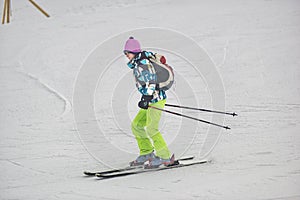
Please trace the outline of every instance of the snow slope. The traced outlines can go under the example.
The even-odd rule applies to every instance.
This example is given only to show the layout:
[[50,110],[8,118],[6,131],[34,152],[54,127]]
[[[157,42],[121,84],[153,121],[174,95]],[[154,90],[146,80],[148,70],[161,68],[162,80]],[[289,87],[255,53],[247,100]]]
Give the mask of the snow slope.
[[[0,199],[136,199],[141,196],[145,199],[163,198],[170,199],[300,199],[300,133],[300,80],[299,56],[300,46],[300,10],[298,1],[261,0],[245,1],[238,0],[218,1],[154,1],[148,2],[131,0],[119,1],[39,0],[38,3],[52,16],[47,19],[26,1],[13,1],[13,19],[11,24],[0,26],[0,88],[1,92],[0,117],[0,170]],[[226,117],[224,124],[232,126],[232,131],[223,131],[217,146],[210,155],[213,161],[211,164],[102,181],[84,177],[81,172],[88,169],[103,169],[108,167],[93,157],[97,156],[109,161],[113,156],[112,164],[122,166],[135,157],[136,145],[133,140],[126,137],[107,126],[107,137],[119,137],[120,147],[130,149],[120,151],[115,148],[109,149],[101,148],[106,141],[94,132],[84,136],[100,152],[91,152],[77,132],[77,125],[74,119],[72,100],[74,87],[78,73],[93,49],[112,36],[130,30],[145,27],[159,27],[180,32],[190,37],[208,53],[222,78],[226,94],[226,110],[239,113],[238,118]],[[198,96],[201,106],[210,107],[209,95],[203,85]],[[95,112],[99,120],[104,119],[109,115],[99,104],[95,104]],[[176,124],[179,118],[164,115],[165,126]],[[120,117],[125,112],[132,117],[138,109],[132,104],[130,108],[120,111]],[[99,100],[102,88],[106,92],[110,90],[109,84],[104,84],[97,91],[94,99]],[[182,139],[180,145],[172,146],[175,152],[191,143]],[[167,56],[174,65],[180,64],[180,59],[171,55]],[[208,129],[207,125],[197,124],[200,134]],[[139,97],[135,92],[129,101],[135,103]],[[169,143],[175,138],[170,134],[165,136]],[[199,114],[201,118],[211,119],[211,115]],[[199,76],[190,77],[192,82],[200,80]],[[122,70],[126,71],[125,59],[118,62],[124,61]],[[198,148],[197,143],[187,154]],[[122,45],[118,51],[122,51]]]

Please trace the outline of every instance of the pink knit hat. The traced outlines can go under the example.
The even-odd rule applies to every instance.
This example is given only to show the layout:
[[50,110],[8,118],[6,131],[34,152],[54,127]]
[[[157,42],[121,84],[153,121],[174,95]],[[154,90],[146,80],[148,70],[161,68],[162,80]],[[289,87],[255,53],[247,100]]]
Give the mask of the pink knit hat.
[[138,40],[134,39],[135,38],[131,36],[126,42],[125,44],[124,51],[130,51],[128,52],[138,53],[142,51],[141,48],[141,46]]

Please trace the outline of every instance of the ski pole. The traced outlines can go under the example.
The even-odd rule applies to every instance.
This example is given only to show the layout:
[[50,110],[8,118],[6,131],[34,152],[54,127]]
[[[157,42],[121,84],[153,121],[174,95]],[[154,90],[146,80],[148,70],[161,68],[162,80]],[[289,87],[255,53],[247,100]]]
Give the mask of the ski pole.
[[221,125],[211,122],[203,120],[189,116],[175,112],[163,109],[157,108],[158,107],[148,106],[151,108],[162,111],[168,113],[183,117],[191,119],[205,123],[219,127],[227,129],[230,129],[230,127]]
[[209,112],[223,114],[235,116],[237,116],[237,114],[233,112],[233,113],[218,111],[211,110],[207,109],[197,108],[190,107],[177,105],[169,104],[165,104],[165,106],[180,108],[194,110]]

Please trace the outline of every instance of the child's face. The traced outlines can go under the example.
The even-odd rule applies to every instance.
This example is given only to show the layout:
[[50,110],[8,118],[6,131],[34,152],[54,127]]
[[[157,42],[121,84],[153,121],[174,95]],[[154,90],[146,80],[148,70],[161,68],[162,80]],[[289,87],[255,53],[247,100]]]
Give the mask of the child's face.
[[132,60],[133,59],[135,55],[134,54],[129,52],[125,52],[126,57],[130,60]]

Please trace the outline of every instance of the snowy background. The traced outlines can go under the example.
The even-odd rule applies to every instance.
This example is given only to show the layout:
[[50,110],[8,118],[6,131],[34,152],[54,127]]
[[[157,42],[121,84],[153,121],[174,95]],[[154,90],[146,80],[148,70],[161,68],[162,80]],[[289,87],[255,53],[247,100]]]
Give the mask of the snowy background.
[[[0,26],[0,93],[1,97],[0,110],[0,170],[0,199],[136,199],[141,196],[145,199],[165,198],[170,199],[300,199],[300,100],[300,66],[300,5],[298,1],[261,0],[245,1],[239,0],[217,1],[144,1],[126,0],[122,1],[68,0],[37,1],[52,17],[46,18],[27,1],[12,1],[12,23]],[[105,167],[91,156],[77,134],[72,107],[73,90],[77,75],[86,58],[97,45],[114,35],[130,30],[145,27],[160,27],[178,31],[190,37],[208,53],[222,78],[226,94],[226,110],[238,112],[239,118],[226,117],[225,123],[233,128],[229,131],[223,131],[217,146],[211,154],[212,164],[145,174],[109,180],[101,180],[83,177],[82,172],[88,169],[101,169]],[[99,154],[109,159],[114,152],[103,149]],[[120,167],[136,155],[132,154],[125,159],[120,155]],[[201,105],[210,105],[203,93]],[[95,133],[91,133],[91,141]],[[208,125],[201,125],[206,129]]]

